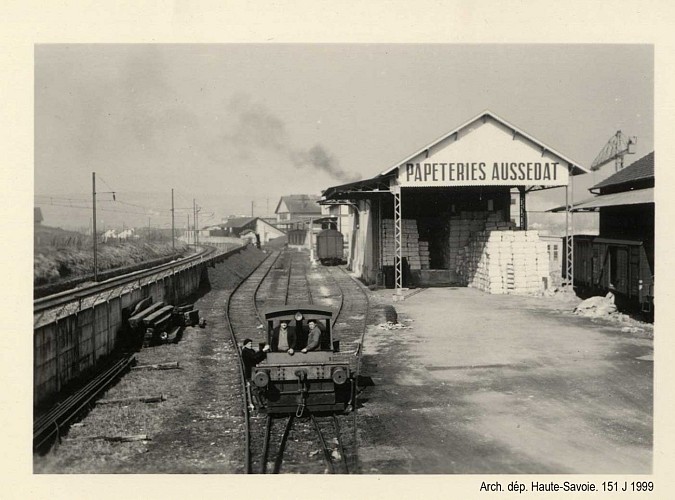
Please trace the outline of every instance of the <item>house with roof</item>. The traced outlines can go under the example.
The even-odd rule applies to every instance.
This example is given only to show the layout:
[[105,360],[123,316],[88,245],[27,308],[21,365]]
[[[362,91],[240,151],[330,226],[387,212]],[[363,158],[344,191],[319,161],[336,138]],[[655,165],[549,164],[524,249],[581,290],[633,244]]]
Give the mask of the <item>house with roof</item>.
[[275,211],[277,221],[276,226],[280,229],[286,230],[293,229],[303,229],[311,219],[316,219],[322,216],[321,206],[319,205],[320,197],[315,195],[299,194],[281,196]]
[[233,217],[220,224],[206,227],[200,230],[199,242],[214,242],[220,238],[243,238],[247,240],[251,238],[250,234],[257,235],[260,239],[261,244],[265,244],[271,240],[285,235],[284,231],[279,229],[262,218],[256,217]]

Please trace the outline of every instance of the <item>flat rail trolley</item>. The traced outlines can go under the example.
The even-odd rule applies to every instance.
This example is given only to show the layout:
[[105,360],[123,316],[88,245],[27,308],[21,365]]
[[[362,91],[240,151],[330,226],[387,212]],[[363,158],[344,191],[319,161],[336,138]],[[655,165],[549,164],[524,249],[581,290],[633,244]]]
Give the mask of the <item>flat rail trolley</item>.
[[[351,353],[339,353],[339,342],[334,336],[331,323],[333,313],[329,308],[311,305],[287,305],[268,309],[264,313],[267,335],[267,343],[273,347],[272,336],[278,331],[281,321],[288,321],[288,330],[292,329],[296,337],[294,353],[269,351],[265,359],[252,370],[252,381],[258,394],[261,412],[271,414],[285,414],[294,413],[300,417],[306,409],[310,413],[329,412],[343,412],[349,409],[355,389],[356,357]],[[318,349],[306,353],[300,352],[307,344],[309,320],[314,320],[321,332]]]

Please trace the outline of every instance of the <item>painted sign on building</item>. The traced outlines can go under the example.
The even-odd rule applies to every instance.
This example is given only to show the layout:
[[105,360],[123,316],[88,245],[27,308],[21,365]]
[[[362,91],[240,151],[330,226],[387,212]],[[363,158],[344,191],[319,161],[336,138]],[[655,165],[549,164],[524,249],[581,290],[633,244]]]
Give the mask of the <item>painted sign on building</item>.
[[479,120],[471,125],[435,144],[399,166],[398,171],[398,184],[406,187],[461,186],[493,185],[516,186],[566,186],[569,178],[568,163],[553,152],[541,147],[528,138],[493,120],[489,120],[483,123]]

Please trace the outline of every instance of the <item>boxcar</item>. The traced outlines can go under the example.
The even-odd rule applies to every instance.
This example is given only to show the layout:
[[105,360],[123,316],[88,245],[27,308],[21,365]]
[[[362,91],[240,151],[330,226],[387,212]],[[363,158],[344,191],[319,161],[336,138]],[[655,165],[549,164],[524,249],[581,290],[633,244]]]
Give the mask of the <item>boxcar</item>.
[[317,238],[317,257],[324,265],[333,265],[341,263],[343,261],[344,253],[344,237],[339,231],[332,229],[327,229],[318,233]]
[[596,236],[579,235],[574,237],[574,283],[584,291],[591,293],[605,293],[612,290],[617,299],[617,305],[629,309],[637,309],[649,313],[653,313],[654,285],[653,260],[649,256],[643,241],[605,238]]
[[[327,308],[310,305],[305,306],[286,306],[268,309],[264,315],[267,326],[267,339],[270,346],[274,329],[278,327],[280,321],[285,320],[296,333],[297,341],[295,353],[291,355],[286,352],[268,352],[267,357],[254,368],[252,374],[252,382],[257,388],[261,405],[260,412],[274,414],[295,413],[299,416],[306,410],[313,412],[341,412],[347,408],[352,398],[355,385],[356,357],[352,354],[339,352],[339,342],[334,339],[331,325],[332,311]],[[319,349],[305,353],[300,352],[307,342],[308,322],[311,320],[315,320],[322,332]]]

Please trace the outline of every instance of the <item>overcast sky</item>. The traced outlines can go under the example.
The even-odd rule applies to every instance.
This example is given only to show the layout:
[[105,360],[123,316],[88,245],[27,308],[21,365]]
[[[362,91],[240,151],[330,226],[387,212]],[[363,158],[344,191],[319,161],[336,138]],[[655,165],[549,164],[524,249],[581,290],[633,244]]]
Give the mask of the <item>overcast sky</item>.
[[[318,193],[327,187],[376,174],[487,108],[587,168],[616,130],[638,137],[637,154],[626,159],[628,163],[653,150],[653,48],[645,45],[459,45],[386,44],[334,45],[323,44],[111,45],[37,45],[35,55],[35,203],[43,207],[47,225],[64,225],[63,216],[86,226],[88,211],[48,205],[44,196],[87,200],[91,195],[91,172],[96,170],[99,192],[114,191],[121,207],[130,211],[128,226],[155,214],[145,206],[166,214],[171,188],[176,189],[178,206],[186,207],[195,197],[216,222],[227,213],[249,213],[254,199],[256,216],[273,211],[281,194]],[[103,204],[111,196],[100,195]]]

